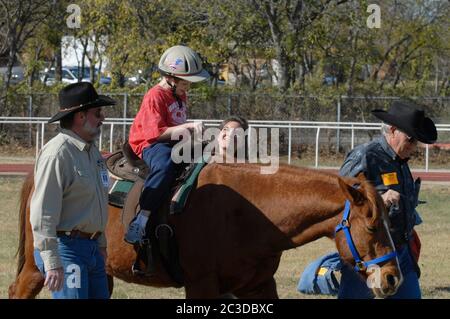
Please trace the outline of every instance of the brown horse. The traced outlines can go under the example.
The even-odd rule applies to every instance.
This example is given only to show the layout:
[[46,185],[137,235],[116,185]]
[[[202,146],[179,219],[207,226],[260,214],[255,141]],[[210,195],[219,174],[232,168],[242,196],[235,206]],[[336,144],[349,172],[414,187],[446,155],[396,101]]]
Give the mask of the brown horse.
[[[278,298],[274,275],[279,265],[281,255],[283,251],[303,245],[324,236],[335,239],[337,248],[342,258],[348,263],[355,264],[343,232],[335,232],[335,228],[342,219],[345,201],[349,200],[351,204],[350,222],[352,235],[355,246],[363,260],[373,259],[393,252],[394,248],[387,227],[386,212],[381,198],[369,182],[356,179],[342,178],[336,175],[315,170],[281,166],[276,174],[260,175],[261,166],[250,164],[210,164],[205,167],[199,176],[197,187],[192,193],[183,213],[169,218],[179,244],[180,261],[184,274],[186,298],[212,298],[231,293],[239,298]],[[108,245],[107,271],[112,289],[112,276],[129,282],[158,287],[176,287],[161,265],[157,264],[157,275],[150,277],[133,276],[131,269],[136,255],[132,246],[124,242],[124,228],[121,221],[121,210],[110,205],[106,234]],[[9,298],[34,298],[43,287],[44,278],[35,265],[33,255],[33,241],[29,217],[29,203],[33,187],[33,176],[29,176],[22,189],[20,213],[20,239],[17,278],[9,289]],[[402,279],[397,257],[381,263],[381,286],[373,291],[378,296],[384,297],[395,293]],[[360,184],[357,189],[351,185]],[[362,277],[369,275],[362,271]]]

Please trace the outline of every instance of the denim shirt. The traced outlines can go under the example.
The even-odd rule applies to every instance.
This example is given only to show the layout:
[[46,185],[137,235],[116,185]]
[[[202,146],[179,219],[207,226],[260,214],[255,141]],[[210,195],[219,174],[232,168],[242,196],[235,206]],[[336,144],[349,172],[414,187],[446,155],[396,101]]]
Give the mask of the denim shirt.
[[383,136],[368,143],[355,147],[347,156],[339,172],[340,176],[350,176],[355,177],[362,171],[365,176],[376,188],[379,193],[382,194],[390,189],[394,190],[400,193],[400,201],[398,207],[391,206],[389,213],[391,225],[390,231],[393,239],[396,246],[400,246],[408,241],[414,226],[420,222],[420,218],[415,210],[418,203],[418,194],[420,186],[420,179],[415,183],[406,160],[399,158],[387,142],[384,136]]

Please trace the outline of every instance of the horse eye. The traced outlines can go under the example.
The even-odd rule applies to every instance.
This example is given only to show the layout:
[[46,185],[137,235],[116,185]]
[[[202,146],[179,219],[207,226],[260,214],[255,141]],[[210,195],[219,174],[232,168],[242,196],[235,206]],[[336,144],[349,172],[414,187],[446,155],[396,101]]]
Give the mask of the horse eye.
[[367,228],[369,232],[374,233],[377,231],[377,227],[373,226],[368,226]]

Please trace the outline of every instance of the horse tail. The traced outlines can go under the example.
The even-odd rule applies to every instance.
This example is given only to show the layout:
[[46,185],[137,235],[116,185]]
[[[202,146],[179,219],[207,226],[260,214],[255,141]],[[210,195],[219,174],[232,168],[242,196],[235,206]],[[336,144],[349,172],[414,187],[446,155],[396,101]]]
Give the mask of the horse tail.
[[16,276],[18,276],[23,268],[25,263],[25,245],[26,235],[27,205],[29,196],[33,188],[34,179],[34,175],[31,171],[26,178],[22,186],[20,199],[19,220],[19,245],[15,257],[17,257],[18,262],[17,263],[17,272]]

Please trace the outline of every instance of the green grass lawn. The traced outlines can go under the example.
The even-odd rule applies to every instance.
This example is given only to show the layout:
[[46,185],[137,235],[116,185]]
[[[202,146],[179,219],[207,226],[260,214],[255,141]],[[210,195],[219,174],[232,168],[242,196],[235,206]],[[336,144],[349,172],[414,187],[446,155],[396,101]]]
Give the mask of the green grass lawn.
[[[419,207],[424,223],[417,227],[422,243],[422,254],[419,262],[422,270],[421,284],[424,298],[450,298],[450,199],[450,185],[424,184],[421,196],[427,203]],[[24,178],[0,177],[0,298],[7,298],[8,285],[14,280],[16,264],[14,256],[18,243],[18,204],[21,184]],[[334,250],[334,243],[327,239],[320,240],[284,253],[276,277],[279,294],[280,298],[319,298],[323,296],[304,295],[297,292],[296,287],[299,278],[304,268],[308,263],[326,253]],[[131,284],[116,279],[113,298],[184,298],[184,289],[165,289],[148,287]],[[49,298],[51,294],[45,288],[38,298]]]

